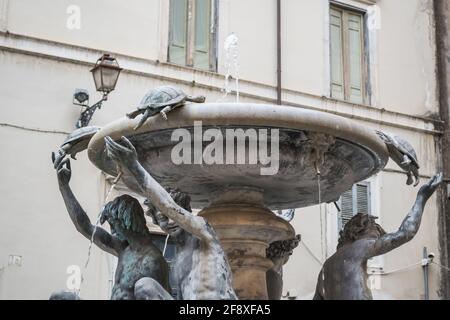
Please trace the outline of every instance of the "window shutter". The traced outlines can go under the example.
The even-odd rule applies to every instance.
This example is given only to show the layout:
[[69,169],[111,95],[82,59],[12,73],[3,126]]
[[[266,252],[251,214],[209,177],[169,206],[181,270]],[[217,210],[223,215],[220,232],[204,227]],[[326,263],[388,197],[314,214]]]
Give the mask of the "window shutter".
[[331,94],[333,98],[340,99],[356,103],[364,103],[365,72],[364,65],[365,61],[364,52],[364,14],[338,7],[330,7],[330,52]]
[[348,78],[348,100],[352,102],[359,103],[363,103],[362,62],[363,57],[362,52],[363,43],[362,26],[362,16],[358,14],[354,14],[346,12],[345,14],[348,39]]
[[344,99],[344,78],[343,69],[344,71],[343,62],[343,48],[342,46],[343,42],[342,27],[343,23],[342,19],[343,15],[343,12],[330,8],[330,44],[331,66],[331,97],[339,99]]
[[366,182],[362,182],[354,185],[351,189],[345,192],[341,195],[340,201],[341,207],[339,223],[339,228],[342,229],[345,225],[352,217],[358,213],[370,214],[370,184]]
[[169,53],[169,61],[173,63],[184,65],[186,64],[187,31],[187,12],[188,0],[171,0],[170,6],[171,14],[170,18],[171,24],[170,34]]
[[341,229],[343,228],[348,221],[352,218],[354,214],[353,209],[354,208],[353,203],[353,194],[352,189],[350,189],[342,194],[341,199],[341,210],[340,215]]
[[194,54],[194,67],[201,69],[209,70],[210,66],[209,56],[210,39],[211,7],[211,0],[196,0],[195,9],[195,31]]
[[357,199],[356,203],[357,203],[356,213],[360,213],[369,214],[369,194],[368,189],[369,189],[367,184],[357,184],[356,187],[356,191]]

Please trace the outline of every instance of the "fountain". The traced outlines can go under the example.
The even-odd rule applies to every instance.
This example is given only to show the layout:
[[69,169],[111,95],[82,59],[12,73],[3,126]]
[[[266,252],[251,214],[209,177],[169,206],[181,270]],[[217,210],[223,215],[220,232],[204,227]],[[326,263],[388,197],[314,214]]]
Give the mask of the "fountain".
[[[266,250],[272,242],[295,238],[294,230],[288,222],[274,214],[271,210],[301,208],[323,202],[335,201],[356,182],[363,180],[380,171],[388,162],[389,152],[384,141],[372,130],[349,119],[327,113],[287,106],[247,103],[189,103],[170,112],[167,121],[158,115],[149,118],[142,126],[134,130],[140,119],[121,118],[105,126],[91,138],[88,148],[88,155],[91,162],[101,170],[112,176],[118,176],[116,165],[106,154],[104,137],[109,136],[115,139],[125,136],[135,145],[140,163],[161,185],[178,189],[190,195],[193,207],[201,210],[199,214],[207,219],[217,232],[230,263],[233,274],[233,286],[240,299],[267,299],[266,273],[272,266],[271,260],[266,257]],[[193,149],[189,140],[184,146],[193,151],[194,157],[183,155],[188,161],[173,163],[173,153],[183,135],[193,140]],[[123,172],[121,180],[131,191],[142,193],[133,178]],[[247,136],[245,145],[235,144],[233,134]],[[215,158],[207,157],[213,143],[216,151]],[[270,145],[270,155],[260,151],[269,149],[265,144]],[[216,152],[225,145],[225,151],[221,154]],[[317,192],[320,180],[320,194]],[[254,154],[260,156],[255,161]],[[227,158],[231,151],[233,156]]]

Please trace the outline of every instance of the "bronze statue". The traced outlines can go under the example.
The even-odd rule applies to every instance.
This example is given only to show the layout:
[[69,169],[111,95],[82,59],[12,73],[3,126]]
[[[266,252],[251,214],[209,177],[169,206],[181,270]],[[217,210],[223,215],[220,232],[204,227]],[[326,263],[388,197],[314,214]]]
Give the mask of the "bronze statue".
[[[140,279],[145,278],[147,283],[152,281],[169,290],[168,271],[168,265],[158,248],[153,244],[150,233],[147,227],[143,210],[138,200],[128,195],[123,195],[106,204],[101,213],[100,223],[108,222],[111,229],[111,234],[101,227],[92,225],[87,215],[75,197],[69,185],[71,174],[70,159],[64,159],[57,167],[57,176],[60,190],[70,217],[78,232],[93,242],[101,249],[117,257],[118,261],[111,298],[113,300],[147,299],[144,292],[136,284]],[[62,299],[71,295],[62,292],[52,295],[52,299]],[[52,154],[53,163],[56,155]]]
[[429,182],[420,188],[415,203],[397,231],[392,233],[387,233],[375,222],[376,218],[367,214],[357,214],[346,224],[340,235],[336,253],[326,260],[319,275],[314,299],[333,300],[372,300],[372,294],[367,285],[367,260],[373,257],[384,254],[399,247],[412,239],[419,229],[424,208],[427,201],[442,182],[442,173],[432,177]]
[[390,158],[401,168],[407,173],[407,185],[415,184],[413,185],[416,186],[419,184],[419,165],[416,153],[414,149],[409,142],[402,138],[396,135],[390,133],[379,131],[377,129],[376,133],[383,141],[386,145],[388,149]]
[[[273,242],[266,251],[267,258],[269,258],[273,263],[273,267],[266,272],[266,277],[268,296],[268,300],[280,300],[282,296],[283,282],[283,265],[286,264],[293,251],[298,245],[301,239],[301,235],[296,235],[296,237],[292,239]],[[287,213],[288,216],[293,215],[294,209],[290,209]]]
[[96,134],[100,129],[100,127],[92,126],[87,126],[78,128],[68,135],[65,140],[61,145],[54,157],[56,158],[53,162],[55,170],[64,158],[68,155],[70,155],[72,159],[76,160],[76,154],[86,149],[92,136]]
[[136,125],[135,130],[142,126],[148,118],[159,113],[166,120],[168,119],[166,114],[176,108],[184,105],[186,101],[201,103],[205,101],[205,96],[195,96],[195,97],[186,95],[182,90],[171,86],[161,86],[151,90],[146,94],[137,110],[127,114],[127,117],[133,119],[140,114],[143,114],[138,124]]
[[[186,300],[231,299],[237,299],[236,295],[232,286],[232,273],[225,253],[214,230],[204,218],[194,215],[190,212],[189,199],[186,195],[176,192],[172,192],[172,196],[142,167],[137,158],[136,150],[128,139],[122,137],[121,144],[115,142],[109,137],[105,137],[106,145],[109,156],[118,164],[122,171],[130,174],[134,177],[144,193],[154,206],[154,216],[157,223],[165,231],[177,242],[177,252],[173,268],[176,284],[179,289],[177,298]],[[170,295],[162,288],[154,283],[145,283],[145,279],[138,283],[140,289],[150,299],[171,299]]]

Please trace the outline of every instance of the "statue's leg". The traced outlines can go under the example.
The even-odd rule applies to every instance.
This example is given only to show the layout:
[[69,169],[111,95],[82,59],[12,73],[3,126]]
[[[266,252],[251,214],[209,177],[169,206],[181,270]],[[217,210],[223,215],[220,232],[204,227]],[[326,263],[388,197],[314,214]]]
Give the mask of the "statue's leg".
[[60,291],[56,292],[53,292],[50,297],[49,300],[81,300],[81,299],[76,293],[69,291]]
[[148,277],[139,279],[135,284],[134,293],[136,300],[173,300],[173,298],[155,279]]
[[407,180],[406,184],[409,185],[411,185],[413,182],[413,178],[411,172],[407,172]]
[[404,155],[403,158],[402,164],[407,165],[408,165],[412,162],[411,161],[407,155]]

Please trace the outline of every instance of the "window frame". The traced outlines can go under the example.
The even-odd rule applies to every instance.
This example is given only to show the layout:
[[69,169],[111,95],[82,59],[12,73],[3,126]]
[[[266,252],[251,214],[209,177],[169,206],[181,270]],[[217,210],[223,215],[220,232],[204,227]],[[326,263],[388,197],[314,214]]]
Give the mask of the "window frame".
[[[367,105],[370,104],[371,89],[370,82],[370,62],[368,28],[368,19],[367,10],[338,1],[330,0],[328,17],[329,51],[329,88],[330,98],[343,101],[350,103]],[[344,13],[353,13],[361,16],[361,37],[360,41],[361,49],[361,101],[357,102],[351,100],[351,71],[349,65],[348,53],[349,49],[347,32],[345,32],[347,24],[344,20]],[[341,20],[341,55],[343,98],[339,97],[333,96],[333,82],[332,71],[333,67],[332,60],[332,31],[331,33],[332,23],[331,18],[332,10],[340,11],[342,13]]]
[[173,36],[173,21],[172,4],[174,0],[169,0],[169,14],[168,36],[167,51],[167,62],[173,64],[204,71],[217,72],[218,64],[218,56],[217,52],[218,44],[218,22],[219,0],[209,0],[210,3],[209,8],[210,12],[209,14],[208,51],[208,68],[202,68],[195,65],[195,55],[196,51],[195,47],[196,27],[195,21],[196,19],[196,4],[197,0],[186,0],[187,5],[185,14],[186,18],[185,34],[186,38],[185,51],[185,60],[183,64],[171,61],[170,55]]

